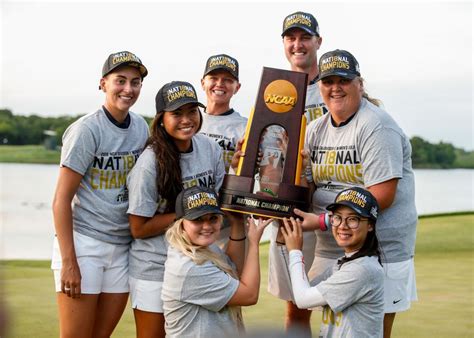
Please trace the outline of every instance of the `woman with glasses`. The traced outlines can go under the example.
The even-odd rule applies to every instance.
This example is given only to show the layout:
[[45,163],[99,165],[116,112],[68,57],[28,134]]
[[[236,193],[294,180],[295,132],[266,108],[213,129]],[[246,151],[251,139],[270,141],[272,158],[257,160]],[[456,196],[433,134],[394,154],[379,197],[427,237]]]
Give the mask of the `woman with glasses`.
[[289,254],[290,260],[289,264],[291,277],[292,288],[296,305],[300,308],[305,309],[323,305],[322,322],[319,337],[382,337],[384,312],[384,275],[378,241],[375,229],[378,213],[378,205],[373,195],[368,191],[357,187],[344,190],[337,195],[335,202],[326,207],[331,211],[328,220],[332,230],[332,234],[338,246],[344,250],[344,256],[338,260],[336,264],[314,279],[310,285],[305,270],[303,255],[301,251],[303,243],[301,221],[293,218],[285,219],[282,231]]
[[[358,62],[352,54],[344,50],[335,50],[324,54],[320,57],[318,78],[322,97],[330,113],[312,122],[307,129],[305,139],[305,147],[309,152],[311,166],[307,174],[308,183],[315,189],[312,198],[313,213],[296,212],[303,220],[302,225],[304,230],[324,229],[327,218],[324,214],[326,208],[340,191],[349,187],[356,186],[369,190],[376,199],[381,210],[378,222],[378,235],[384,255],[385,279],[384,336],[389,338],[396,312],[406,311],[417,297],[414,270],[414,254],[417,218],[414,196],[414,177],[411,165],[411,146],[409,140],[391,116],[379,106],[381,102],[368,97],[360,71]],[[331,234],[323,231],[316,231],[317,242],[314,261],[309,274],[316,277],[314,270],[320,269],[324,260],[334,260],[343,253]]]

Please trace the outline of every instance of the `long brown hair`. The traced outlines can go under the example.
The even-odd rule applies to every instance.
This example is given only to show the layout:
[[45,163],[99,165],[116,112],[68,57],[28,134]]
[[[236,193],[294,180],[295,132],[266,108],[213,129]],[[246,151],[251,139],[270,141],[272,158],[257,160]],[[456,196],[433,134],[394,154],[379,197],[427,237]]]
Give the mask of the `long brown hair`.
[[[163,125],[163,117],[166,112],[162,111],[156,114],[152,122],[150,129],[150,136],[146,142],[146,146],[150,146],[155,154],[156,160],[156,171],[157,169],[156,182],[157,190],[161,198],[166,199],[167,203],[165,212],[174,212],[175,208],[175,201],[178,194],[183,188],[180,161],[181,154],[172,137],[166,131]],[[202,115],[198,107],[200,118],[199,126],[196,133],[198,133],[202,125]]]

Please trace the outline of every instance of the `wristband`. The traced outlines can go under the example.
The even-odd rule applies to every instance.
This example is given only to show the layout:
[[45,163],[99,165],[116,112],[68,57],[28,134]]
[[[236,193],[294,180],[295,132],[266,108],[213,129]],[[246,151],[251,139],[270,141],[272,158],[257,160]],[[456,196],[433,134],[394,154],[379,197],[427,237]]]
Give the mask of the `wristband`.
[[325,220],[326,230],[328,230],[331,226],[329,217],[329,213],[325,213],[325,217],[324,222]]
[[233,239],[233,238],[229,236],[229,239],[232,241],[237,241],[235,242],[244,241],[246,238],[246,236],[242,237],[244,238],[238,239]]
[[326,217],[327,213],[323,213],[319,215],[319,226],[321,231],[325,231],[329,229],[328,228],[326,221]]

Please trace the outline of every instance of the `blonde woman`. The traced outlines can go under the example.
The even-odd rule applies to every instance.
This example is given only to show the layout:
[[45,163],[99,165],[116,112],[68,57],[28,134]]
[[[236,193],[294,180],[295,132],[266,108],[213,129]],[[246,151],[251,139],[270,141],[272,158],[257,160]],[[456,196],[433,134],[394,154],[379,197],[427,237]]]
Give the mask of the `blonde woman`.
[[[265,227],[270,223],[272,219],[261,220],[256,224],[252,218],[247,219],[247,237],[238,217],[230,216],[231,228],[228,246],[225,255],[215,243],[219,236],[223,220],[223,213],[218,206],[216,193],[210,189],[196,186],[180,192],[176,201],[176,222],[167,230],[166,237],[169,243],[168,255],[166,263],[162,294],[166,333],[167,337],[224,337],[238,334],[243,331],[243,323],[239,306],[255,305],[258,299],[260,282],[259,253],[259,242]],[[245,243],[248,236],[247,257],[245,257]]]

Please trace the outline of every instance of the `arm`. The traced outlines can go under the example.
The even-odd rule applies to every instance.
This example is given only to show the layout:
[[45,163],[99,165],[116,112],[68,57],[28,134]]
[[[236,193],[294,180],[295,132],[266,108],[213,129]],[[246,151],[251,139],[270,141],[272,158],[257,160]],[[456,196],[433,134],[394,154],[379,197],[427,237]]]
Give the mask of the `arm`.
[[328,304],[316,287],[311,287],[306,276],[303,255],[300,250],[292,250],[289,254],[290,260],[289,264],[292,288],[295,302],[298,308],[303,309],[312,308],[318,306],[323,306]]
[[292,218],[282,220],[284,225],[281,229],[287,248],[289,252],[290,262],[289,266],[291,279],[292,289],[295,302],[298,308],[304,309],[328,304],[316,288],[310,286],[305,270],[303,255],[301,251],[303,243],[301,220]]
[[395,198],[398,182],[398,178],[396,178],[377,184],[376,184],[366,188],[373,194],[377,201],[381,210],[388,208],[391,206]]
[[244,226],[243,218],[241,214],[234,213],[230,212],[225,212],[231,225],[230,233],[230,237],[227,246],[226,253],[230,258],[235,265],[239,276],[241,276],[244,264],[245,258],[245,250],[246,236]]
[[[79,298],[81,291],[81,275],[76,256],[73,238],[73,232],[72,211],[71,202],[78,188],[83,176],[76,172],[66,167],[61,167],[60,170],[57,185],[53,202],[53,214],[55,229],[59,244],[62,259],[61,278],[61,288],[62,292],[73,298]],[[70,291],[66,291],[65,288],[70,288]]]
[[271,223],[272,219],[267,219],[265,220],[259,219],[258,226],[255,223],[253,219],[249,217],[247,225],[248,238],[249,246],[248,251],[240,278],[240,282],[236,292],[229,301],[227,305],[231,306],[238,305],[242,306],[253,305],[257,302],[259,293],[260,281],[259,249],[260,239],[266,226]]
[[129,222],[132,236],[135,238],[141,239],[155,236],[164,234],[168,226],[174,221],[175,217],[175,213],[167,213],[165,214],[157,214],[151,218],[137,215],[129,214]]

